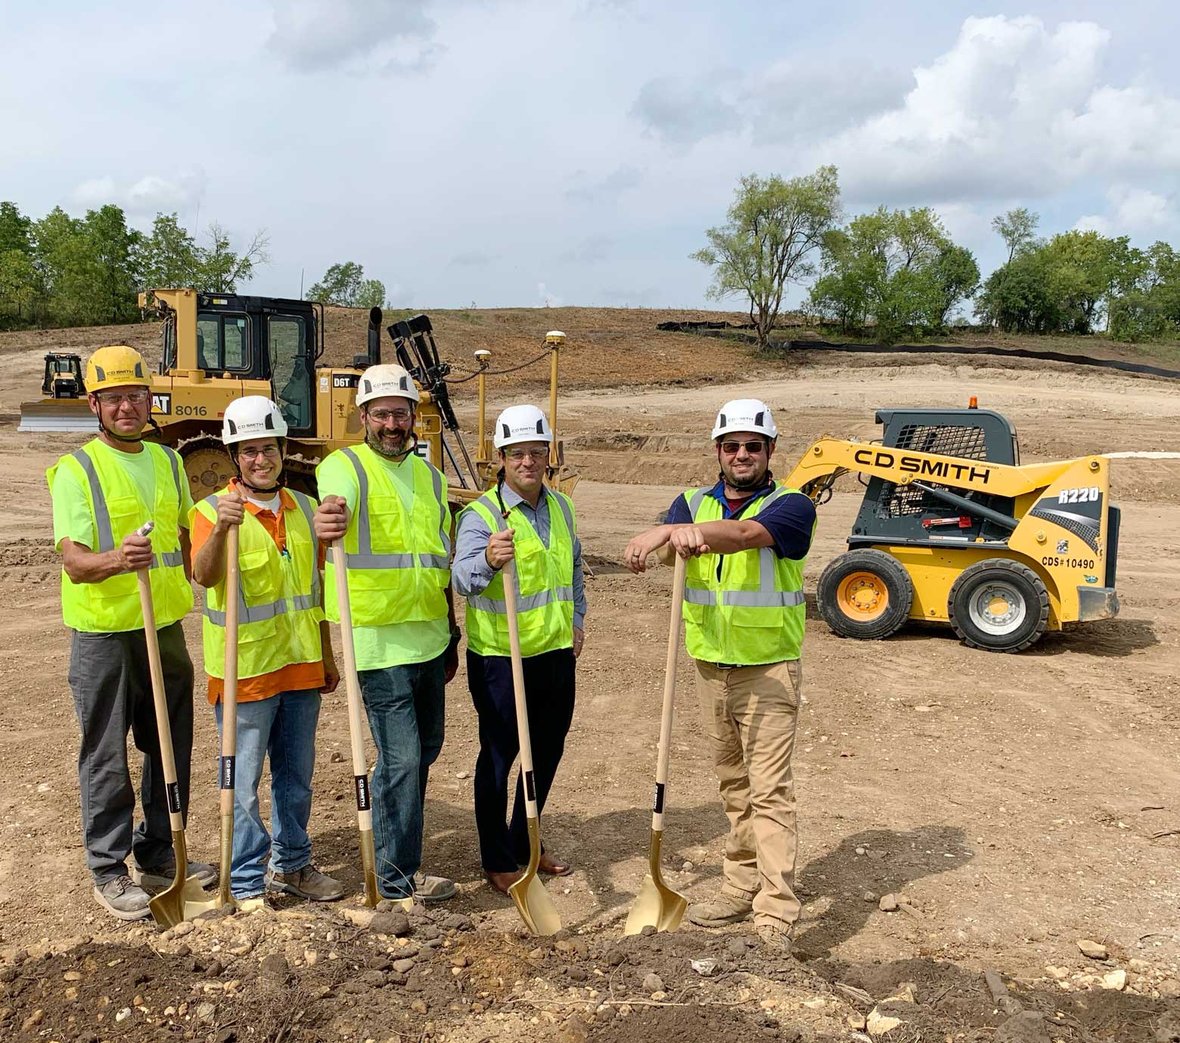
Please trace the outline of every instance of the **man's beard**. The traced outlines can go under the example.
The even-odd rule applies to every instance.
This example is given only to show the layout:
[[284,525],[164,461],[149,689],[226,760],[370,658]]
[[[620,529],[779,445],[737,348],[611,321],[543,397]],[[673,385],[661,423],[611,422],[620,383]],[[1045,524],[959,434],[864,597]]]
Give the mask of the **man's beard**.
[[739,478],[723,471],[722,474],[725,482],[733,489],[742,491],[753,490],[759,488],[765,483],[766,473],[754,474],[744,478]]
[[394,459],[407,455],[412,449],[411,435],[402,432],[398,449],[387,448],[384,442],[384,438],[371,432],[366,433],[366,443],[377,453],[387,458]]

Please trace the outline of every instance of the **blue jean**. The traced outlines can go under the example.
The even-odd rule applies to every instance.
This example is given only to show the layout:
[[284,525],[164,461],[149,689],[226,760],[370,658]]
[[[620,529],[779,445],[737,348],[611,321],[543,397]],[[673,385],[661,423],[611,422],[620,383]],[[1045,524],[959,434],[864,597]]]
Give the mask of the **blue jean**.
[[[267,699],[238,703],[233,857],[231,871],[231,891],[235,898],[243,899],[260,895],[266,891],[265,876],[268,865],[278,873],[293,873],[311,864],[311,842],[307,830],[312,800],[312,781],[315,753],[315,736],[321,702],[320,693],[314,689],[282,692]],[[262,775],[264,758],[270,754],[273,842],[259,811],[258,786]],[[214,706],[219,735],[222,727],[222,703]]]
[[444,655],[426,662],[358,672],[362,696],[378,756],[372,777],[372,806],[379,892],[386,898],[405,898],[413,894],[413,875],[419,871],[422,858],[423,810],[430,765],[437,759],[443,743],[445,716]]

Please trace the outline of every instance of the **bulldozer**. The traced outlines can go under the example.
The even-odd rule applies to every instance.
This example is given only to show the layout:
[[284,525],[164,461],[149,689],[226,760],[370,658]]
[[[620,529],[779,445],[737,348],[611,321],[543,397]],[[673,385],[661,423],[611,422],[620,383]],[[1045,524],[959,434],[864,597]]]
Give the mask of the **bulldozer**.
[[875,421],[883,427],[881,440],[868,443],[822,437],[806,451],[785,482],[820,504],[830,498],[837,478],[854,473],[866,488],[845,552],[833,559],[818,577],[816,608],[835,634],[846,637],[883,640],[911,620],[949,625],[968,646],[999,652],[1018,652],[1033,646],[1046,632],[1116,616],[1119,606],[1115,587],[1120,521],[1120,509],[1109,502],[1109,460],[1101,455],[1037,464],[1021,464],[1016,430],[1000,413],[978,408],[974,400],[967,409],[879,409]]
[[[315,495],[314,468],[327,453],[363,440],[364,434],[354,396],[363,369],[380,362],[384,317],[380,307],[370,310],[365,350],[347,367],[317,367],[324,354],[324,305],[300,300],[200,293],[191,289],[157,289],[139,295],[140,308],[157,312],[163,318],[161,362],[152,378],[151,437],[180,453],[195,501],[223,487],[236,472],[220,440],[222,416],[227,403],[246,394],[265,395],[275,400],[289,426],[286,484]],[[494,480],[495,464],[485,425],[485,382],[491,353],[476,351],[481,421],[473,459],[463,440],[445,381],[451,367],[440,358],[429,316],[419,315],[387,326],[398,359],[419,383],[421,396],[415,426],[417,451],[448,476],[448,499],[456,507],[478,496]],[[96,423],[88,407],[78,355],[48,354],[41,401],[22,404],[19,431],[95,431]],[[554,330],[546,336],[546,352],[551,358],[550,418],[555,434],[548,479],[553,486],[570,493],[578,477],[565,463],[563,446],[556,438],[557,357],[565,335]]]

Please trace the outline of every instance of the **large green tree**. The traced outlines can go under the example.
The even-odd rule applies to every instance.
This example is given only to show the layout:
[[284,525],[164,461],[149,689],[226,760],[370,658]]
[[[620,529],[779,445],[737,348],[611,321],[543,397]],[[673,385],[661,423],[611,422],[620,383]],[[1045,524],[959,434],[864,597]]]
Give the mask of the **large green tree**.
[[816,270],[811,258],[820,249],[824,236],[840,218],[840,207],[837,169],[826,165],[812,174],[787,180],[775,175],[765,178],[754,175],[742,177],[723,225],[706,230],[709,245],[693,253],[692,258],[713,268],[713,281],[706,293],[712,300],[744,295],[760,348],[765,348],[780,313],[786,288],[811,276]]
[[140,272],[142,289],[153,289],[185,287],[207,289],[199,285],[201,264],[200,253],[194,237],[180,224],[176,213],[156,215],[150,235],[143,241]]
[[812,289],[810,303],[818,313],[841,324],[845,330],[873,324],[882,342],[894,342],[903,332],[926,331],[942,328],[953,309],[974,292],[980,274],[971,252],[954,244],[936,215],[927,208],[892,210],[884,208],[854,218],[846,228],[831,231],[823,240],[823,274]]
[[307,293],[308,299],[335,306],[369,308],[384,305],[385,289],[381,280],[365,278],[363,266],[355,262],[347,261],[330,265],[321,279],[310,287]]

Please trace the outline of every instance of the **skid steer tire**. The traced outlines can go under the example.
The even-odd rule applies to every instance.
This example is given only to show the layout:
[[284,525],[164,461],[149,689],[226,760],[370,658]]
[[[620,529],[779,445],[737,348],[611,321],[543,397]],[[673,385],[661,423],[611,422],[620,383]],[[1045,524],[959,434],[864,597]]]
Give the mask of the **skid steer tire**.
[[978,562],[964,570],[952,586],[948,601],[948,615],[955,632],[969,646],[997,652],[1019,652],[1035,644],[1048,627],[1049,599],[1045,585],[1031,568],[1013,560],[994,558]]
[[838,636],[872,640],[884,639],[895,633],[908,619],[914,593],[911,579],[903,566],[893,557],[882,551],[858,548],[840,555],[826,566],[817,583],[817,607],[822,617]]

